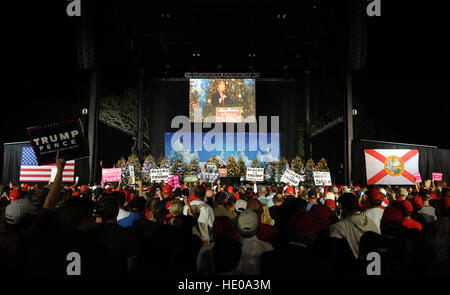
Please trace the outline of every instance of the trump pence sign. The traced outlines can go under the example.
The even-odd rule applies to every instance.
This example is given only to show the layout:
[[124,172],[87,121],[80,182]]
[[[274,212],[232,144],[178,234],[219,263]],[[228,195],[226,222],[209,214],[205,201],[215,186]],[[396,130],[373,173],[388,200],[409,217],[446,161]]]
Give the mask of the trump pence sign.
[[56,153],[60,151],[60,157],[69,160],[79,159],[89,156],[89,149],[84,135],[79,120],[71,120],[43,126],[31,127],[27,129],[30,141],[36,156],[37,161],[39,166],[49,164],[55,163],[56,159]]

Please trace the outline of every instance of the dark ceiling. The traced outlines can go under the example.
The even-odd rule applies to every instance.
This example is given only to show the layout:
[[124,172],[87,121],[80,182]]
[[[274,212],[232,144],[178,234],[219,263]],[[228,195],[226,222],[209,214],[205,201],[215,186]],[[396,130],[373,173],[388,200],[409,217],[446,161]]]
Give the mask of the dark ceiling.
[[131,4],[127,1],[108,1],[107,7],[96,4],[93,29],[96,33],[94,38],[96,46],[97,65],[104,67],[119,66],[144,67],[151,76],[179,76],[186,72],[249,72],[256,71],[268,76],[291,76],[307,68],[318,68],[323,61],[325,56],[336,53],[336,47],[343,44],[336,42],[336,31],[342,24],[342,17],[332,3],[337,1],[318,1],[314,0],[298,1],[228,1],[219,3],[212,1],[190,1],[189,5],[166,1],[162,4],[151,1],[141,1]]

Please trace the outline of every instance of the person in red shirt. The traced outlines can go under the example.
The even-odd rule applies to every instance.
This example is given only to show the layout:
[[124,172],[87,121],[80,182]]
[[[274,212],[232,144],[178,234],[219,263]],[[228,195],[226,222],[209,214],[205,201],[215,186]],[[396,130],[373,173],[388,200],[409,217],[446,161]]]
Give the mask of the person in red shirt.
[[401,204],[401,209],[404,217],[403,220],[402,225],[408,228],[409,229],[416,229],[420,231],[422,231],[423,227],[420,223],[411,218],[411,216],[413,212],[413,206],[409,200],[404,200]]

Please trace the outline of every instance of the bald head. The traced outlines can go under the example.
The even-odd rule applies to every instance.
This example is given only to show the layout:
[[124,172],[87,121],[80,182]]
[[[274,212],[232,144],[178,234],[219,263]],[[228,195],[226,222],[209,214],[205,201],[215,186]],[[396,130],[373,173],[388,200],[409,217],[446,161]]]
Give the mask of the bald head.
[[214,194],[215,193],[211,190],[207,190],[206,193],[206,198],[213,198]]

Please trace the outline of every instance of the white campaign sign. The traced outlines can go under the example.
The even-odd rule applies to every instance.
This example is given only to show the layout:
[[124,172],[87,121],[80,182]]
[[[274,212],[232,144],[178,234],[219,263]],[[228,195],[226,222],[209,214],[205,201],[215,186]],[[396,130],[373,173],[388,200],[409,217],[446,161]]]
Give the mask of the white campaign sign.
[[207,164],[206,162],[206,169],[209,170],[217,170],[217,168],[216,164],[208,162]]
[[162,181],[167,182],[167,179],[169,175],[169,169],[163,168],[159,169],[150,169],[151,182],[152,181]]
[[289,169],[286,169],[280,181],[293,186],[298,186],[298,185],[300,181],[304,181],[304,177],[303,177],[300,175]]
[[135,184],[135,179],[134,168],[133,166],[129,166],[130,177],[132,180],[132,184]]
[[316,186],[322,186],[320,185],[331,186],[332,184],[330,172],[313,172],[314,180]]
[[247,167],[246,180],[249,181],[263,181],[264,179],[264,168],[255,168]]

